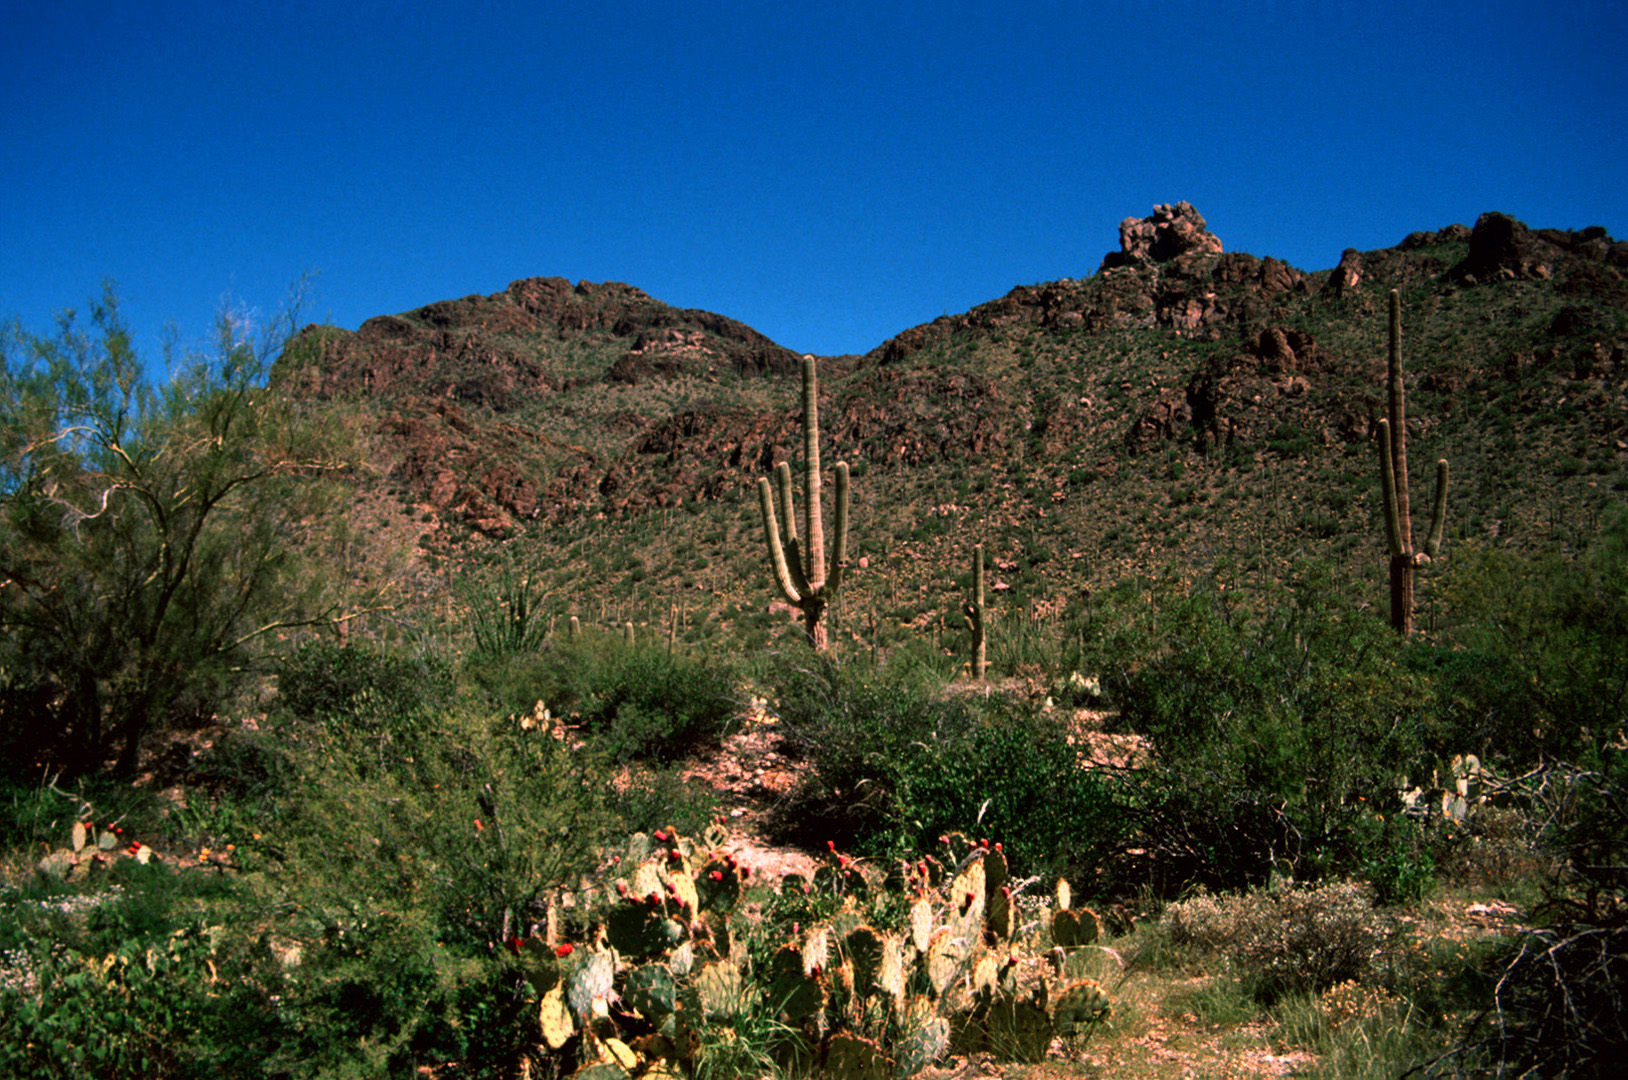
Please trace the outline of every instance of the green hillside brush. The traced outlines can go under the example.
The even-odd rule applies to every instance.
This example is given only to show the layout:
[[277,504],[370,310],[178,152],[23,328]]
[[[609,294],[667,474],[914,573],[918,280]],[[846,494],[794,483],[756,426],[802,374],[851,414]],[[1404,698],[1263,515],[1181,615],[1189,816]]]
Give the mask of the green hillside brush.
[[985,570],[983,544],[974,546],[974,580],[972,600],[964,606],[964,614],[971,637],[971,679],[978,682],[984,681],[987,667],[987,651],[985,613]]
[[1388,540],[1392,628],[1405,637],[1412,633],[1414,606],[1414,572],[1439,554],[1443,535],[1448,477],[1448,460],[1437,461],[1436,493],[1430,530],[1423,551],[1415,551],[1412,540],[1406,448],[1406,408],[1401,351],[1401,301],[1398,291],[1391,290],[1389,302],[1389,337],[1387,375],[1387,417],[1378,421],[1375,439],[1379,450],[1382,490]]
[[[827,571],[821,500],[822,477],[819,450],[818,391],[815,359],[805,356],[802,364],[805,451],[804,514],[808,550],[803,551],[798,538],[789,463],[779,462],[775,472],[775,493],[766,477],[757,481],[766,540],[776,584],[787,601],[802,613],[807,638],[816,650],[823,651],[828,648],[828,633],[824,615],[830,602],[840,587],[846,555],[848,512],[848,466],[840,461],[834,467],[836,489],[833,558]],[[776,515],[776,493],[780,509]]]

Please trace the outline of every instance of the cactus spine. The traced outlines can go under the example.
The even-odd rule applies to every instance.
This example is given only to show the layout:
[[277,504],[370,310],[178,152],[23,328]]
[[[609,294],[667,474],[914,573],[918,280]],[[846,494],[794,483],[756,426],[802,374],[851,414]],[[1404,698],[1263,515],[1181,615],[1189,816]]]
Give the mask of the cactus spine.
[[[816,650],[825,651],[829,642],[823,614],[840,587],[845,562],[848,515],[848,466],[840,461],[834,467],[836,491],[833,553],[828,577],[821,503],[822,477],[819,452],[818,389],[814,357],[804,356],[802,367],[805,458],[804,513],[808,547],[805,554],[799,546],[789,463],[779,462],[775,471],[775,493],[766,477],[758,480],[758,491],[768,550],[776,583],[784,598],[802,613],[807,638]],[[776,493],[784,532],[776,515]]]
[[1412,632],[1414,606],[1414,569],[1427,562],[1439,552],[1444,528],[1448,470],[1447,459],[1438,460],[1432,523],[1423,552],[1415,552],[1412,541],[1406,449],[1406,407],[1401,350],[1401,302],[1398,290],[1389,293],[1389,320],[1387,378],[1387,417],[1377,422],[1376,440],[1378,447],[1389,556],[1389,570],[1392,628],[1405,637]]
[[984,682],[987,664],[985,613],[985,574],[983,544],[974,546],[974,576],[973,599],[963,608],[971,639],[972,650],[971,665],[971,678],[977,682]]

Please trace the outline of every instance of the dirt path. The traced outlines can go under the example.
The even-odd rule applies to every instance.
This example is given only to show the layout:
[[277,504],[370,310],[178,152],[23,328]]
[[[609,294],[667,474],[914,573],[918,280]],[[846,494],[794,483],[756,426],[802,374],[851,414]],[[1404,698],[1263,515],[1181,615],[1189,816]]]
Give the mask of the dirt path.
[[728,848],[755,876],[768,875],[772,880],[791,872],[810,876],[818,863],[809,852],[770,843],[766,835],[767,823],[776,806],[784,800],[796,784],[799,774],[795,762],[785,754],[782,735],[775,718],[756,708],[746,718],[741,731],[726,738],[717,749],[705,752],[685,765],[681,774],[686,781],[707,785],[719,795],[730,833]]

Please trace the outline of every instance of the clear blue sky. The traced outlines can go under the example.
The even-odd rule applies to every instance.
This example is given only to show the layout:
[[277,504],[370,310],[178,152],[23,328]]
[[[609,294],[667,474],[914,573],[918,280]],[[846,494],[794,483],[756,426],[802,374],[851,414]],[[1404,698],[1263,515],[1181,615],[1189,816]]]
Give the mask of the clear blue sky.
[[319,271],[310,316],[353,329],[367,318],[545,275],[629,282],[672,304],[722,312],[801,352],[863,352],[911,325],[994,298],[1018,284],[1090,275],[1117,241],[1117,222],[1162,202],[1192,201],[1228,249],[1277,256],[1307,270],[1332,267],[1345,247],[1375,248],[1497,208],[1538,227],[1603,226],[1628,238],[1628,6],[1621,3],[1246,2],[888,3],[480,2],[99,2],[5,3],[0,26],[0,308],[37,331],[115,278],[140,346],[153,356],[166,322],[202,339],[224,294],[269,312],[303,271]]

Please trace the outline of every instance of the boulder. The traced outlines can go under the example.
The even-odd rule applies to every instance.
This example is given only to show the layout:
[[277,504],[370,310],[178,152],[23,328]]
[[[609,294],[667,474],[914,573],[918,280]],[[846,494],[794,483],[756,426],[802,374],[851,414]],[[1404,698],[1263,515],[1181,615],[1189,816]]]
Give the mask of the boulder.
[[1155,207],[1152,215],[1144,219],[1126,218],[1119,224],[1121,251],[1108,253],[1102,261],[1101,269],[1171,262],[1184,256],[1220,255],[1224,249],[1221,240],[1208,231],[1205,219],[1189,202],[1182,201],[1175,204],[1160,204]]

